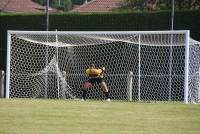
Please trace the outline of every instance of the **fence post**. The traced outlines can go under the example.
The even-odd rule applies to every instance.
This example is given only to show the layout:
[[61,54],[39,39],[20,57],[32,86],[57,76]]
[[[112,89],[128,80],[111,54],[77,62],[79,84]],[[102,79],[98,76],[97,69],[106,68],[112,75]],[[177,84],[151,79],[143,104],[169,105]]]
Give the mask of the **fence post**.
[[127,81],[128,85],[127,86],[127,90],[128,100],[131,101],[132,101],[132,90],[133,86],[132,88],[133,80],[133,73],[131,70],[128,75],[128,80]]
[[63,78],[62,81],[62,95],[63,99],[66,99],[66,87],[67,89],[66,84],[67,86],[66,81],[66,75],[67,77],[66,71],[62,71]]
[[199,79],[198,80],[199,86],[197,90],[197,103],[200,103],[200,69],[199,67],[199,72],[198,73]]
[[5,72],[2,70],[0,70],[0,98],[4,98],[4,86],[5,82],[4,84],[5,80]]

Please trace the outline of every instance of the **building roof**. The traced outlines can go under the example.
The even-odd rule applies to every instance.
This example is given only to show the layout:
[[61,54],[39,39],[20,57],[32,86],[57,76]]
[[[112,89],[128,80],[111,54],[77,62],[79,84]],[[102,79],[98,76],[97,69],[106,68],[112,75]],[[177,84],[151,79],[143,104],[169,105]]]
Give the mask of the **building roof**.
[[123,0],[91,0],[90,2],[86,3],[79,7],[74,9],[73,11],[78,12],[109,12],[113,10],[115,8],[117,8],[121,6]]
[[0,0],[0,11],[3,12],[12,12],[23,13],[38,12],[43,12],[45,9],[46,8],[36,3],[31,0]]

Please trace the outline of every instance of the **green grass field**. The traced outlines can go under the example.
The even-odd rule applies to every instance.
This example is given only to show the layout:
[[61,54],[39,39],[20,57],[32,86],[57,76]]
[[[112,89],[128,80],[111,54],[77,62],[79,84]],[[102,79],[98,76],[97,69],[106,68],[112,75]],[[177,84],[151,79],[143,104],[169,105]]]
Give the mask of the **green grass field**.
[[0,99],[0,134],[200,134],[200,105],[189,105],[174,103],[140,103],[117,101],[110,102],[96,101],[87,101],[83,102],[79,101],[59,100],[42,100],[20,99],[12,99],[8,100],[4,99]]

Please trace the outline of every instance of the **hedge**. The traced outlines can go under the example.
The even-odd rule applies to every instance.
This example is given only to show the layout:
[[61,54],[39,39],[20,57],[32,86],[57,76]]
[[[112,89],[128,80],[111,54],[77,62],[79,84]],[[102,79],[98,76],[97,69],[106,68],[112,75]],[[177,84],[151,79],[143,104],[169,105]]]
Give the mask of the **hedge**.
[[[72,13],[68,13],[50,14],[49,20],[50,24],[49,29],[54,30],[56,29],[62,31],[138,31],[161,30],[171,30],[171,11],[158,11],[156,12],[124,12],[118,13],[120,12],[108,13],[90,13],[84,14]],[[1,55],[0,60],[0,69],[5,69],[6,63],[6,48],[7,30],[36,30],[42,31],[46,29],[46,19],[45,14],[4,14],[0,13],[0,22],[1,26],[0,33],[0,50]],[[200,11],[179,11],[175,12],[175,16],[174,27],[175,30],[191,30],[191,36],[196,40],[200,39]]]

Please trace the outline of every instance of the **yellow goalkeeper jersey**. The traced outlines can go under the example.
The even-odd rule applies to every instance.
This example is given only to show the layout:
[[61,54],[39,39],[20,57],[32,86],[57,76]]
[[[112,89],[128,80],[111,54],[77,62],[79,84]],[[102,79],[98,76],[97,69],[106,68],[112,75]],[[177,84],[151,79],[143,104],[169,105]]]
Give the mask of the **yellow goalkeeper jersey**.
[[103,73],[102,69],[86,69],[86,72],[87,76],[92,77],[102,77],[102,73]]

